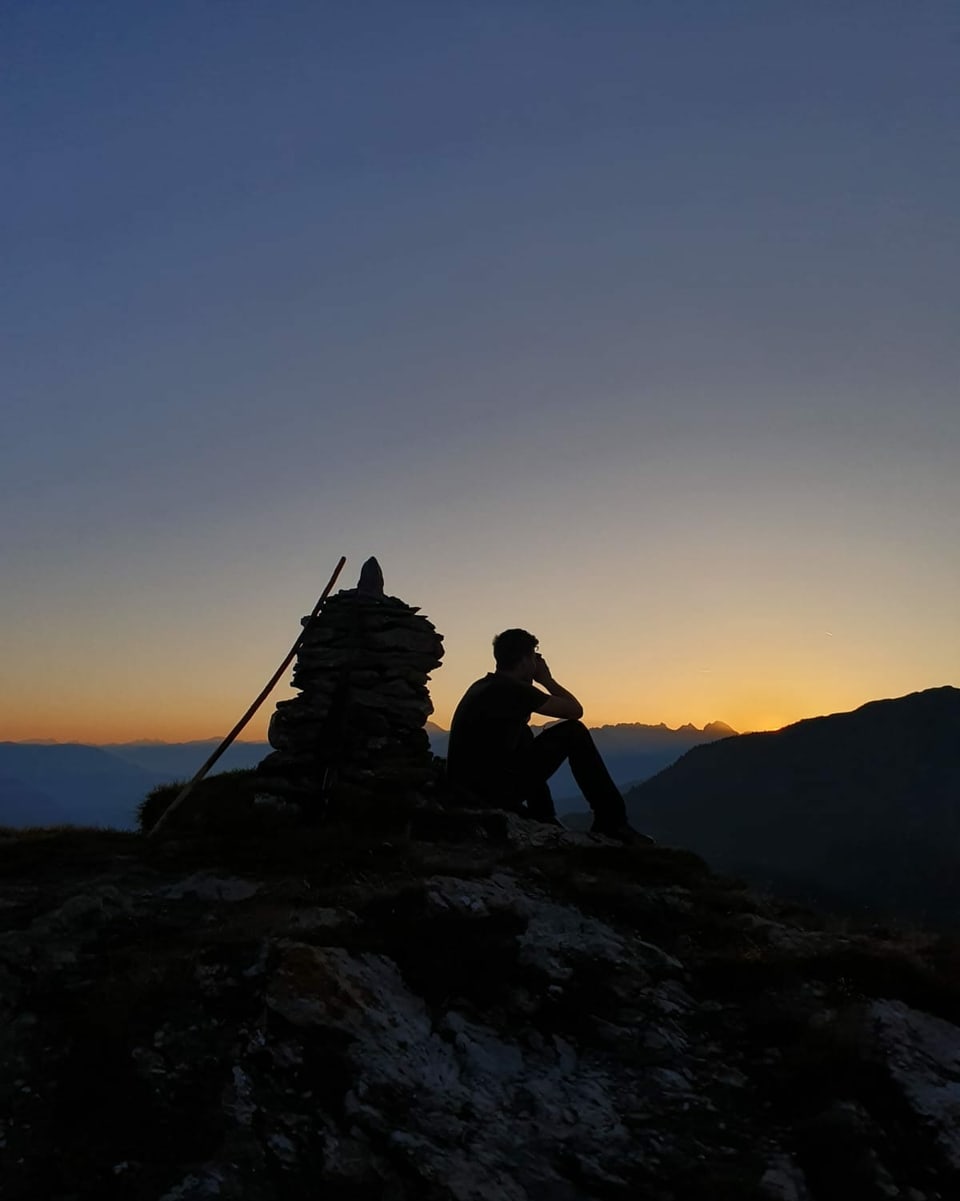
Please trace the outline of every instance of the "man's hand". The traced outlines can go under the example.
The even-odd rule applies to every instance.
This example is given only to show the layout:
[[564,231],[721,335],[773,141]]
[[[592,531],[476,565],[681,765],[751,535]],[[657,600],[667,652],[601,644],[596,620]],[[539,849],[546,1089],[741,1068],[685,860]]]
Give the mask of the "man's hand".
[[536,654],[533,680],[544,688],[550,695],[549,699],[545,699],[538,707],[536,711],[542,714],[563,719],[580,719],[583,715],[583,708],[576,697],[554,679],[548,665],[541,655]]
[[548,683],[552,681],[552,676],[548,665],[542,655],[536,653],[535,658],[535,665],[533,675],[533,680],[542,686],[547,687]]

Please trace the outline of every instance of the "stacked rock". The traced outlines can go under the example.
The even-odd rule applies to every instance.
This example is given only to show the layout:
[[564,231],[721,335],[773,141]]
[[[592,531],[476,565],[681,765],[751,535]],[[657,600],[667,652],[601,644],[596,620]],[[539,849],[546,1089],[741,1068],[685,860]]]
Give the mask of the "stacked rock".
[[433,776],[433,761],[425,724],[433,709],[427,686],[429,673],[441,665],[443,639],[419,610],[383,593],[383,575],[375,558],[365,563],[357,589],[341,591],[327,600],[317,619],[303,618],[304,630],[292,682],[301,695],[278,703],[270,723],[268,737],[274,751],[260,763],[262,789],[281,799],[298,802],[308,814],[362,812],[372,802],[394,805],[412,800]]

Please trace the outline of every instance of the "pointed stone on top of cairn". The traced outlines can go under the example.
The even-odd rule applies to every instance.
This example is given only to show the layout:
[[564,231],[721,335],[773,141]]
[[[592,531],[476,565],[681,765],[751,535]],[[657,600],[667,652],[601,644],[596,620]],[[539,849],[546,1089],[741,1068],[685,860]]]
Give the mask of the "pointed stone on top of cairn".
[[357,588],[358,592],[366,596],[384,598],[384,576],[378,561],[375,557],[370,557],[362,566]]
[[273,750],[259,765],[263,791],[282,799],[299,803],[307,816],[332,813],[347,819],[379,810],[411,807],[433,775],[433,761],[425,724],[433,709],[427,686],[430,672],[439,667],[443,654],[442,637],[418,609],[384,593],[383,574],[375,557],[364,562],[357,588],[338,592],[327,600],[316,620],[303,619],[305,630],[291,682],[301,695],[278,703],[267,734]]

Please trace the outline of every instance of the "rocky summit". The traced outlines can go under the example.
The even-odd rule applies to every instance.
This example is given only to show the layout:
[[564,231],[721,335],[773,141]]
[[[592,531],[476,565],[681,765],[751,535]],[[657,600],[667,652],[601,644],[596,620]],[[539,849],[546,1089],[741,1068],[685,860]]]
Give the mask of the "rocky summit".
[[626,847],[497,813],[425,811],[388,836],[334,827],[278,830],[271,836],[151,840],[119,832],[72,830],[7,833],[0,841],[0,1147],[4,1201],[288,1201],[353,1198],[375,1201],[836,1201],[864,1198],[942,1201],[960,1196],[960,953],[950,938],[876,928],[857,930],[753,894],[683,851]]

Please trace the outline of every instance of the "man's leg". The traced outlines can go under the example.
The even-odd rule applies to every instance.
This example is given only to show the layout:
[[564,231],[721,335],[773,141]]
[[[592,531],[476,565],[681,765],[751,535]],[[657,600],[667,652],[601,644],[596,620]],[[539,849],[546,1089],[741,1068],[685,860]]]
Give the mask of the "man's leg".
[[537,740],[528,726],[526,726],[521,745],[514,759],[514,770],[510,777],[512,789],[526,802],[528,815],[536,819],[545,822],[555,821],[556,817],[552,795],[547,782],[548,777],[555,771],[556,767],[544,772],[535,758],[535,748]]
[[[549,798],[550,794],[545,782],[560,766],[567,759],[574,779],[594,813],[595,825],[607,831],[626,825],[626,815],[624,801],[609,773],[587,727],[581,721],[569,720],[559,722],[539,734],[525,750],[524,758],[529,787],[535,787],[538,780]],[[533,804],[528,800],[533,817],[540,815],[533,812]],[[549,816],[553,817],[553,807],[551,799]]]

